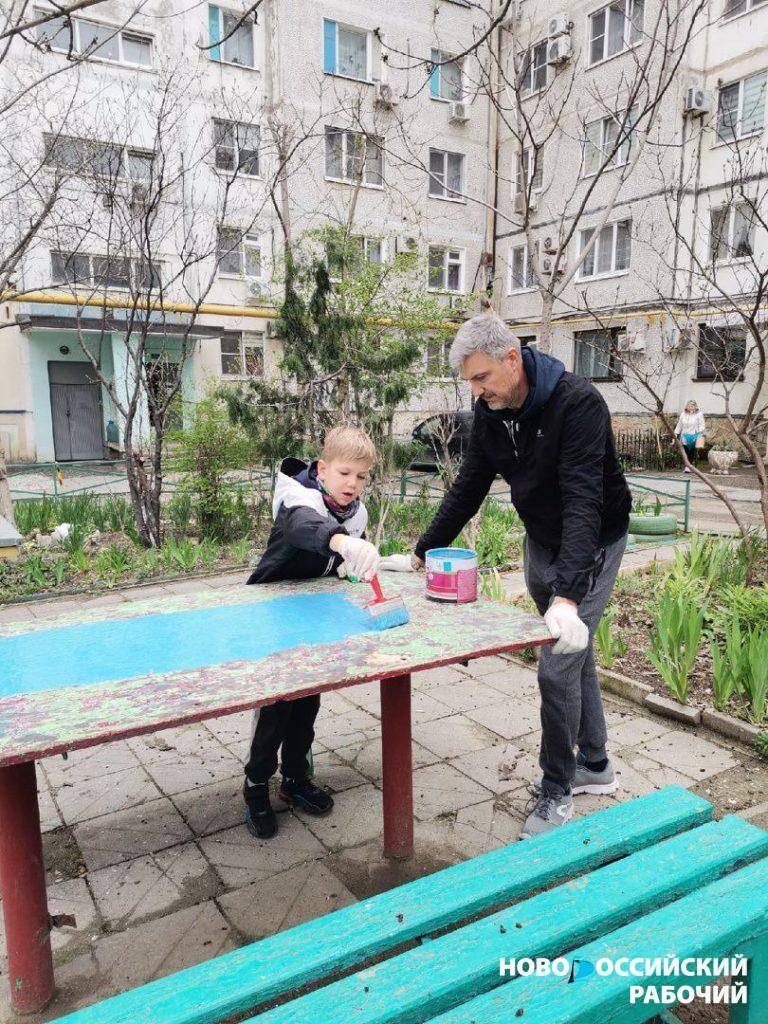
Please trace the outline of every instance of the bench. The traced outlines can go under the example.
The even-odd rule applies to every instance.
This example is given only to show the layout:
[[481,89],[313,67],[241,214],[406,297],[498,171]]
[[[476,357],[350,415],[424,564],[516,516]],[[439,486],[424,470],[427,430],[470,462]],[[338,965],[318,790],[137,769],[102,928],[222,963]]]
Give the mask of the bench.
[[726,957],[737,952],[749,956],[748,1002],[731,1007],[731,1024],[765,1024],[768,1019],[768,833],[733,815],[714,822],[709,802],[673,785],[649,795],[576,820],[553,833],[495,850],[59,1019],[58,1024],[219,1024],[234,1017],[264,1024],[419,1024],[507,1024],[522,1017],[524,1024],[626,1024],[657,1019],[661,1007],[629,1002],[630,988],[639,978],[585,971],[577,964],[577,985],[560,975],[502,977],[500,962],[540,957],[592,963],[604,957]]

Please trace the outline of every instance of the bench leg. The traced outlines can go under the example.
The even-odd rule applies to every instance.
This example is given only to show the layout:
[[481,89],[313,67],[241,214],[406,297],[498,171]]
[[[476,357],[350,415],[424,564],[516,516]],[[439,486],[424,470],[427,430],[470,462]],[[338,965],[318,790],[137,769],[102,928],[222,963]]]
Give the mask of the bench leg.
[[747,978],[747,1004],[735,1004],[730,1010],[729,1024],[764,1024],[768,1017],[768,932],[751,943],[739,946],[738,952],[742,953],[749,959]]
[[409,674],[381,681],[382,762],[383,784],[384,851],[387,856],[395,858],[407,858],[413,854],[413,784],[411,734],[411,678]]
[[53,995],[54,987],[46,888],[34,761],[0,768],[0,887],[7,944],[11,1004],[14,1011],[20,1014],[37,1012],[44,1008]]

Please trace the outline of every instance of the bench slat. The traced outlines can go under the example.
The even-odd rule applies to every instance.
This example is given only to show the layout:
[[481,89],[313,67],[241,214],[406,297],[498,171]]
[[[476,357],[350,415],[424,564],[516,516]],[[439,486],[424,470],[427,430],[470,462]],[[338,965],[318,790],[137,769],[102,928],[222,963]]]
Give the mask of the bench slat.
[[337,970],[350,967],[398,945],[552,883],[586,871],[709,820],[713,810],[707,801],[675,785],[571,822],[563,830],[484,854],[201,964],[61,1018],[57,1024],[212,1024]]
[[[572,951],[568,958],[595,961],[603,957],[616,958],[623,956],[647,958],[725,956],[742,950],[742,945],[762,934],[768,934],[768,859],[763,859],[615,931]],[[533,977],[515,980],[430,1020],[431,1024],[499,1024],[520,1019],[527,1024],[592,1024],[596,1021],[619,1021],[623,1024],[636,1024],[654,1016],[653,1006],[629,1005],[629,985],[642,983],[642,979],[595,973],[586,976],[575,985],[564,984],[562,978]],[[768,1008],[762,1007],[763,1016],[757,1015],[755,1021],[768,1019]],[[667,977],[659,979],[659,984],[674,984],[674,979]],[[685,977],[680,984],[697,984],[697,979]]]
[[768,855],[768,833],[738,818],[729,817],[688,832],[540,894],[465,927],[251,1019],[246,1024],[328,1024],[344,1019],[359,1024],[418,1024],[504,982],[499,975],[500,957],[558,956],[602,931],[608,932],[756,858]]

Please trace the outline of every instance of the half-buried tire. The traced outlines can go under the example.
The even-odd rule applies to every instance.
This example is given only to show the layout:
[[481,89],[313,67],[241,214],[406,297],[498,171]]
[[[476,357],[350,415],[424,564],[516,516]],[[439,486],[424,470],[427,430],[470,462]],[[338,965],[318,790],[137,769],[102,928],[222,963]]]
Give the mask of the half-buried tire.
[[665,513],[658,515],[648,515],[632,513],[629,519],[629,533],[634,535],[651,536],[670,534],[674,535],[677,531],[677,520],[675,515],[671,513]]

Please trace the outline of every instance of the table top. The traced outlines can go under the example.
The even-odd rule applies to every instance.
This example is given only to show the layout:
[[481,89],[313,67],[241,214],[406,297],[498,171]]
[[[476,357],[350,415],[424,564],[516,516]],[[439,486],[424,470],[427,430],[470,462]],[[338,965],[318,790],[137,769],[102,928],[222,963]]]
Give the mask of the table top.
[[50,616],[30,623],[0,625],[0,767],[69,750],[254,707],[274,701],[546,643],[551,638],[542,620],[502,603],[481,598],[475,603],[457,605],[431,601],[424,594],[424,577],[387,574],[382,580],[387,595],[402,594],[410,615],[409,625],[368,633],[363,605],[370,599],[370,587],[333,578],[297,583],[282,583],[127,602],[119,606]]

